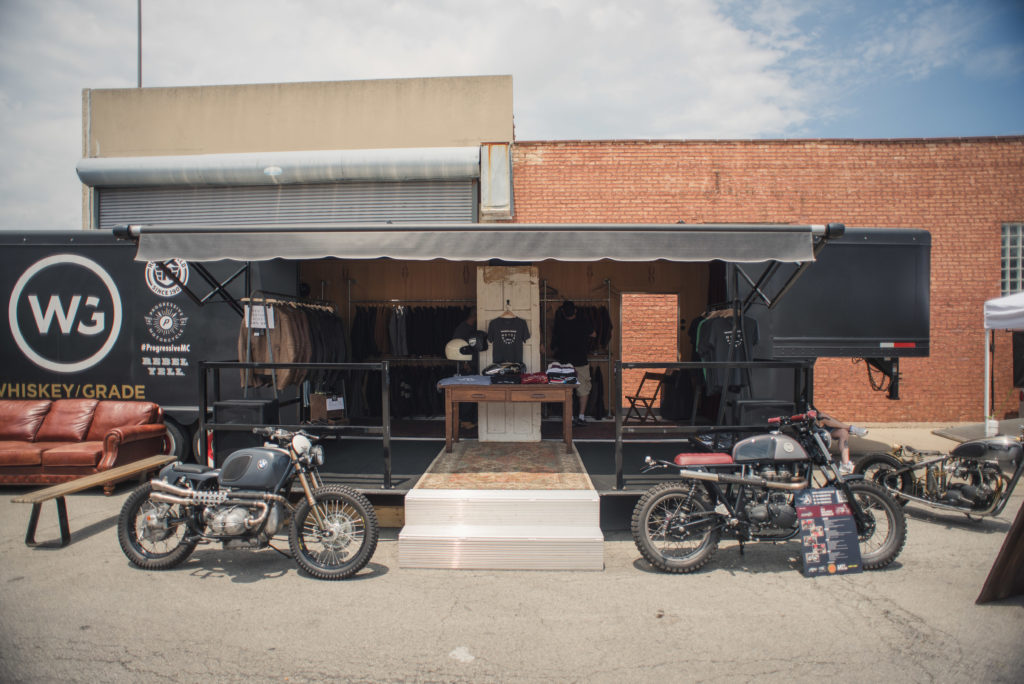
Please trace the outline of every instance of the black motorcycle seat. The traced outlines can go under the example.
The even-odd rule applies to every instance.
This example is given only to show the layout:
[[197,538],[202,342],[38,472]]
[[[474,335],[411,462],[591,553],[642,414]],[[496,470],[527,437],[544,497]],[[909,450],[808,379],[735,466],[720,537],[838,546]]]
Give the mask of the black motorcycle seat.
[[734,463],[732,456],[727,453],[680,453],[675,457],[674,461],[675,465],[684,466],[719,465],[730,465]]
[[209,472],[215,469],[205,465],[190,463],[179,463],[174,466],[174,470],[181,473],[196,474],[201,474]]

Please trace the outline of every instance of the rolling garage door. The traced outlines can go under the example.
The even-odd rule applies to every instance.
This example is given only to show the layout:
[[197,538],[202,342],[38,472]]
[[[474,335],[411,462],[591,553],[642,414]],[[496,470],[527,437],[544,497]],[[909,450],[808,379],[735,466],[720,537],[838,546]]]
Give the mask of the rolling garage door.
[[220,186],[108,187],[97,188],[99,228],[111,228],[117,224],[180,225],[280,225],[371,222],[470,223],[476,220],[477,180],[459,179],[455,180],[424,180],[393,182],[356,182],[224,187]]

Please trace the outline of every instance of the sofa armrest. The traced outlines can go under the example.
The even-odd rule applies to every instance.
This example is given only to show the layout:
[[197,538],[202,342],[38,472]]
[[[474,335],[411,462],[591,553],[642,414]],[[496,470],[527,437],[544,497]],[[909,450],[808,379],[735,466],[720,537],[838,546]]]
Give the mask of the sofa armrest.
[[163,423],[132,426],[127,426],[115,428],[108,432],[103,441],[103,455],[97,467],[100,471],[166,452],[168,447],[167,440],[167,432]]

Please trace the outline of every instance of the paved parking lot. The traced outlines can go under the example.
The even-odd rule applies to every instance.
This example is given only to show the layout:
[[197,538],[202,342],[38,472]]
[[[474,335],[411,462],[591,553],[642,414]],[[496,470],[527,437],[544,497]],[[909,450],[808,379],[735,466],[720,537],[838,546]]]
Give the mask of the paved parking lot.
[[[121,487],[112,498],[90,492],[68,499],[73,541],[66,549],[27,548],[23,542],[30,506],[9,503],[18,490],[4,489],[0,508],[0,681],[138,682],[259,681],[438,682],[804,681],[835,677],[845,681],[1018,682],[1024,678],[1024,597],[981,606],[974,604],[1024,493],[1020,489],[1001,518],[975,523],[954,515],[932,515],[911,507],[907,548],[889,570],[811,580],[802,576],[796,543],[750,545],[742,557],[734,543],[725,543],[705,570],[689,577],[653,573],[625,533],[609,532],[603,572],[546,572],[409,570],[398,567],[396,529],[387,530],[369,567],[353,580],[331,583],[310,579],[275,551],[243,552],[202,545],[182,567],[165,573],[139,571],[128,564],[116,541],[115,520],[129,487]],[[38,539],[58,538],[54,503],[45,506]]]

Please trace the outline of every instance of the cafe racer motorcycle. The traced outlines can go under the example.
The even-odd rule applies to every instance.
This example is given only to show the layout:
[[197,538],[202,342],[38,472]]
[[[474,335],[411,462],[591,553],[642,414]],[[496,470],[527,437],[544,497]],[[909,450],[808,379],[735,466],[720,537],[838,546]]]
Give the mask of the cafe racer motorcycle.
[[681,453],[672,461],[657,461],[648,456],[642,473],[662,469],[677,469],[680,479],[660,484],[645,492],[635,507],[630,525],[634,542],[645,559],[661,571],[687,574],[704,566],[713,557],[723,533],[735,537],[742,544],[755,541],[785,541],[799,536],[800,525],[794,499],[801,490],[835,487],[845,496],[856,524],[863,570],[886,568],[900,553],[906,541],[906,521],[902,509],[883,488],[856,475],[842,476],[828,452],[829,432],[817,424],[817,412],[809,411],[801,415],[769,419],[773,431],[739,440],[729,453]]
[[1024,447],[1021,437],[1000,436],[973,440],[958,445],[948,453],[937,451],[920,451],[908,446],[896,445],[890,453],[869,455],[854,469],[868,480],[884,487],[902,504],[913,502],[939,510],[963,513],[970,518],[1000,515],[1024,471]]
[[[131,563],[146,570],[167,570],[181,564],[201,541],[221,542],[225,549],[261,549],[270,546],[272,538],[287,526],[290,551],[298,566],[317,579],[336,580],[353,576],[369,562],[378,541],[378,522],[372,505],[363,495],[344,485],[324,485],[318,469],[324,462],[324,452],[316,437],[303,431],[293,432],[279,428],[266,427],[253,429],[267,438],[264,446],[244,448],[229,455],[219,469],[196,464],[176,462],[165,466],[153,480],[136,488],[124,502],[117,524],[119,544]],[[296,480],[302,497],[295,505],[288,499]]]

